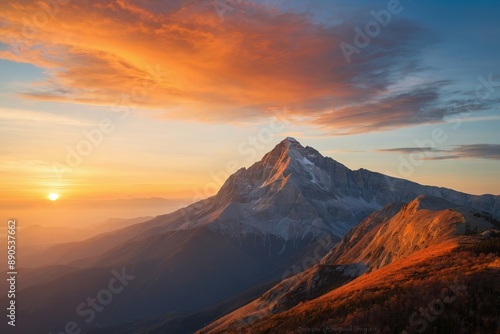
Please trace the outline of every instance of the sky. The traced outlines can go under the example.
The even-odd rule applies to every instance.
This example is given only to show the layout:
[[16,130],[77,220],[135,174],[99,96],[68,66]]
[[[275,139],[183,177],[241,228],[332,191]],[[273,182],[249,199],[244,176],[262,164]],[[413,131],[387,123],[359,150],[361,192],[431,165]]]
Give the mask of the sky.
[[[208,1],[99,0],[22,0],[0,2],[0,204],[12,215],[21,215],[29,222],[42,221],[75,219],[75,206],[85,213],[98,202],[117,204],[116,200],[137,201],[137,210],[125,213],[116,208],[91,219],[158,214],[214,194],[232,172],[251,165],[288,135],[353,169],[364,168],[426,184],[446,187],[473,194],[500,194],[500,42],[499,1],[368,1],[222,0]],[[57,203],[50,203],[46,197],[53,191],[61,196]],[[152,210],[146,199],[162,204]]]

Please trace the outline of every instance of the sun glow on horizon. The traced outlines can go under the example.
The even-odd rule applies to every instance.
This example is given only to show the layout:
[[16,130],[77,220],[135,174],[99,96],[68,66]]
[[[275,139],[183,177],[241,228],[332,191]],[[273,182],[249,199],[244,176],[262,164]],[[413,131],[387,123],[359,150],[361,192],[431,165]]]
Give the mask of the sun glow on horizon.
[[55,201],[59,199],[59,195],[56,193],[50,193],[48,197],[50,199],[48,200]]

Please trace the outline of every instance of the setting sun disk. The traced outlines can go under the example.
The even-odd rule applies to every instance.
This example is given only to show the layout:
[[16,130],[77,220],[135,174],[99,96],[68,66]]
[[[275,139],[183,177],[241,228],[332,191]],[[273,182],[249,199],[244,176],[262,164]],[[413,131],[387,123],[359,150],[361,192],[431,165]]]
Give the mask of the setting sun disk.
[[50,193],[52,194],[49,194],[48,198],[52,201],[57,201],[55,200],[59,199],[59,195],[55,193]]

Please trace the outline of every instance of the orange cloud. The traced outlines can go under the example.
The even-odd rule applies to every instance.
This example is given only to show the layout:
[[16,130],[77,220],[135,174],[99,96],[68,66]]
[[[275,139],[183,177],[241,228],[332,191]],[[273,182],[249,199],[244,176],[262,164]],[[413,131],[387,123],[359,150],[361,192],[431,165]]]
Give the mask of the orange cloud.
[[[338,46],[340,42],[352,39],[350,25],[345,23],[329,26],[315,22],[309,15],[286,12],[244,1],[238,9],[229,13],[222,22],[210,2],[185,1],[157,2],[150,0],[133,1],[121,0],[70,2],[65,5],[51,6],[58,0],[23,0],[15,3],[3,2],[0,7],[4,23],[0,27],[0,41],[10,46],[7,50],[0,51],[0,58],[32,64],[47,69],[47,77],[21,93],[25,97],[34,99],[106,105],[112,105],[125,94],[141,107],[157,110],[160,117],[190,119],[201,121],[235,121],[268,116],[273,108],[286,107],[294,115],[307,118],[311,123],[327,127],[333,133],[356,133],[410,125],[392,120],[407,117],[407,113],[392,106],[390,110],[375,102],[366,110],[366,101],[375,101],[394,83],[395,71],[410,73],[403,65],[416,57],[415,50],[406,47],[411,44],[419,48],[420,29],[406,22],[393,22],[394,32],[379,38],[349,65]],[[372,126],[374,118],[380,120],[381,126]],[[385,100],[384,105],[398,102]],[[407,108],[412,113],[416,108]]]

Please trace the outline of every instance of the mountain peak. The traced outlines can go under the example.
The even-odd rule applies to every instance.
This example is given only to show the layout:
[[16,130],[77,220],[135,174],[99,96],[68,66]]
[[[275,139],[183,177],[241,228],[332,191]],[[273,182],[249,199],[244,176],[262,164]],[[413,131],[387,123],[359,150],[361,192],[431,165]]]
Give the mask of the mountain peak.
[[277,149],[280,151],[284,151],[282,150],[288,151],[289,149],[293,149],[304,150],[304,146],[300,145],[302,144],[294,138],[292,137],[287,137],[279,143],[276,147],[275,149]]
[[297,144],[301,146],[302,146],[295,138],[291,137],[287,137],[281,142],[286,143]]
[[262,160],[256,163],[258,165],[271,166],[271,170],[279,173],[280,174],[284,172],[287,176],[289,171],[294,171],[298,174],[303,174],[306,170],[311,169],[315,162],[324,158],[320,153],[311,147],[308,146],[304,147],[295,139],[291,137],[287,137],[278,144],[262,158]]

